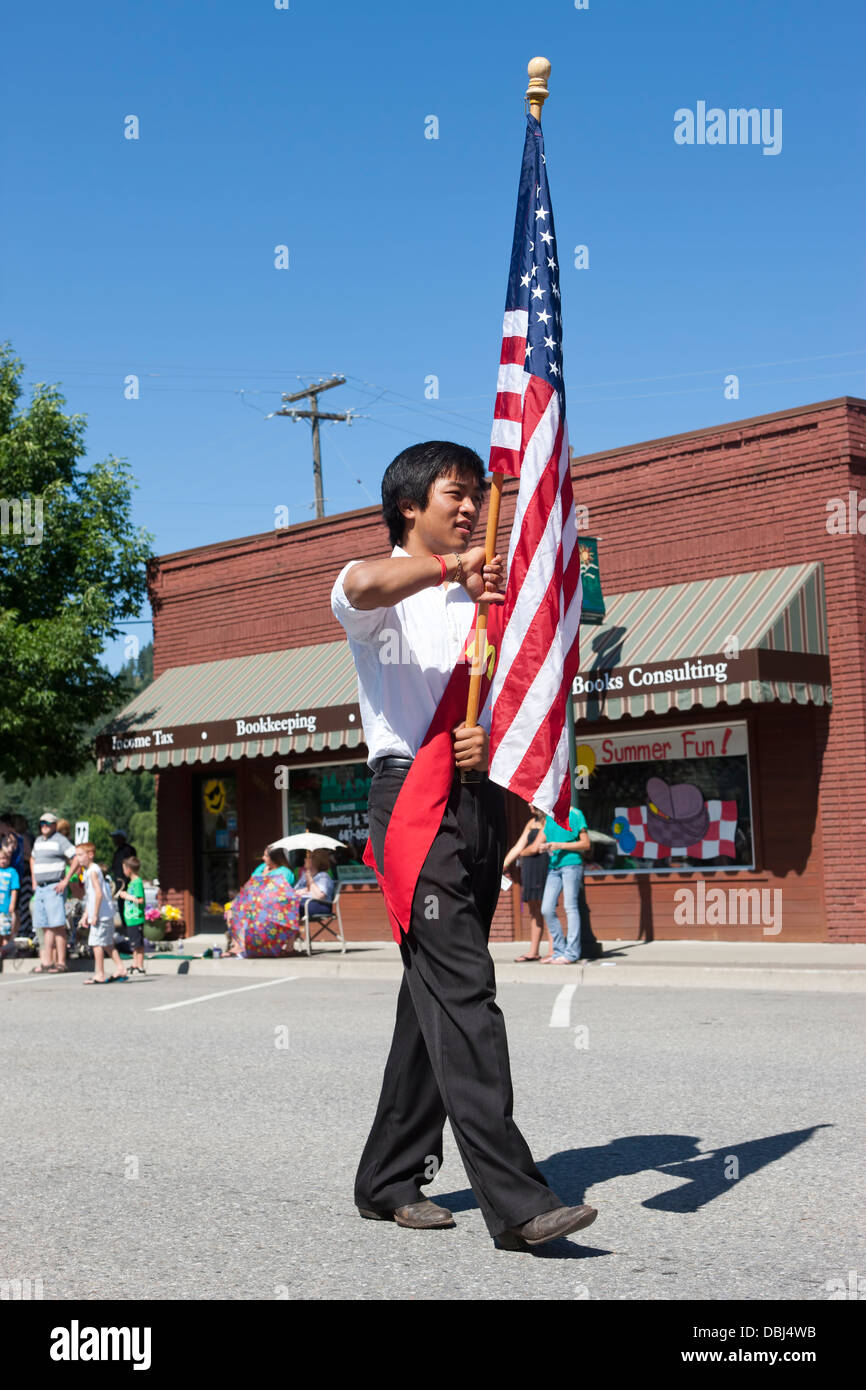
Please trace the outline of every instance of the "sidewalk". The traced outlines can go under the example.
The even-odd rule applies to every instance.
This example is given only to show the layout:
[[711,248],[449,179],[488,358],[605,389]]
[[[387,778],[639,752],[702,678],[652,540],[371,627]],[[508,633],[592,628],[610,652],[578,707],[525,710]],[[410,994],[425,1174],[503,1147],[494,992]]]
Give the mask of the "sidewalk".
[[[573,982],[582,986],[637,986],[850,992],[866,992],[866,944],[667,941],[648,943],[623,941],[604,943],[604,957],[584,965],[547,967],[539,963],[517,964],[513,960],[529,943],[495,942],[491,948],[499,983]],[[336,944],[315,944],[312,958],[273,959],[201,958],[206,947],[225,944],[223,935],[190,937],[182,944],[186,960],[167,959],[157,952],[145,958],[148,974],[194,974],[211,984],[217,975],[237,984],[241,976],[249,983],[289,973],[304,977],[399,981],[402,970],[398,949],[392,941],[348,943],[345,956]]]

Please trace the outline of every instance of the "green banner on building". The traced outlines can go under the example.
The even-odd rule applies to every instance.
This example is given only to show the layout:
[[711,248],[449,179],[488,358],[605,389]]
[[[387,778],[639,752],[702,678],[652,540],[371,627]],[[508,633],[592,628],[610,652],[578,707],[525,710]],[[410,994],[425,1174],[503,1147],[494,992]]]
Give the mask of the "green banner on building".
[[581,625],[601,625],[605,617],[605,607],[602,593],[598,557],[598,542],[596,538],[580,536],[578,540],[580,559],[580,566],[583,596],[582,601]]

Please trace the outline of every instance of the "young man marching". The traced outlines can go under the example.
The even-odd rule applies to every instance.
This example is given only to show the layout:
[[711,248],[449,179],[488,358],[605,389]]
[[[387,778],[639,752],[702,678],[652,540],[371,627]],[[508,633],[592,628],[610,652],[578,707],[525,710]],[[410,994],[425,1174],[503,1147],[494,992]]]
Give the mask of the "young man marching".
[[[474,627],[475,603],[483,596],[493,608],[503,602],[504,566],[498,556],[487,566],[483,547],[470,547],[486,488],[483,462],[474,451],[454,443],[431,442],[407,448],[389,465],[382,483],[383,513],[393,548],[390,558],[350,562],[341,572],[332,591],[332,609],[347,633],[358,677],[360,707],[373,777],[369,802],[370,847],[404,965],[395,1029],[377,1111],[356,1177],[355,1201],[361,1215],[419,1229],[454,1225],[451,1213],[421,1196],[441,1164],[444,1119],[448,1118],[488,1231],[509,1249],[538,1245],[588,1226],[598,1214],[589,1206],[566,1207],[546,1183],[512,1117],[512,1086],[504,1021],[495,1001],[495,977],[487,941],[500,886],[505,832],[503,794],[487,777],[489,715],[483,709],[478,727],[466,728],[467,642]],[[460,772],[475,772],[477,781],[461,781]]]

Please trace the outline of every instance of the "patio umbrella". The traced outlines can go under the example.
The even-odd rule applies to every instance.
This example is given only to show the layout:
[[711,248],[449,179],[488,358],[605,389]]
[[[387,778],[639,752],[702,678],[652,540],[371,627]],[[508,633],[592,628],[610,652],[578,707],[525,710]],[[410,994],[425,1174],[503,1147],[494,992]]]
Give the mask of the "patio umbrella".
[[269,849],[281,848],[285,851],[304,849],[311,850],[319,848],[328,849],[345,848],[343,842],[321,834],[309,832],[302,832],[279,839],[268,846]]
[[241,889],[231,904],[231,932],[247,955],[280,955],[299,933],[299,900],[297,894],[283,874],[265,874],[252,877]]

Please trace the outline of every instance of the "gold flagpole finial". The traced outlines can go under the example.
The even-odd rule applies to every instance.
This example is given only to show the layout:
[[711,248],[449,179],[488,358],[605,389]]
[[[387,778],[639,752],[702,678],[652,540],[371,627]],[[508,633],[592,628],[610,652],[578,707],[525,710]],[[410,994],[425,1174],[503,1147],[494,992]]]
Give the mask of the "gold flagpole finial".
[[551,70],[551,64],[549,60],[539,56],[530,60],[527,70],[530,80],[525,96],[529,103],[531,114],[540,122],[542,106],[549,95],[547,83]]

